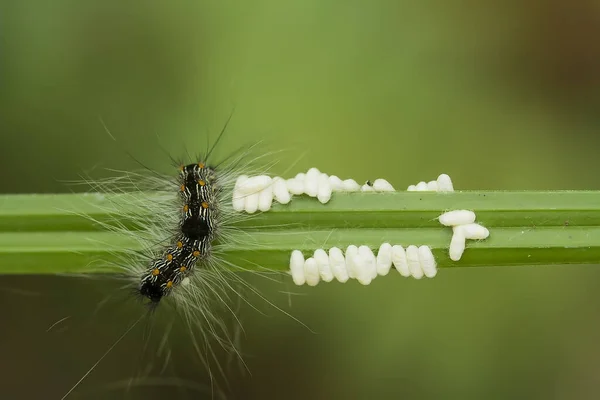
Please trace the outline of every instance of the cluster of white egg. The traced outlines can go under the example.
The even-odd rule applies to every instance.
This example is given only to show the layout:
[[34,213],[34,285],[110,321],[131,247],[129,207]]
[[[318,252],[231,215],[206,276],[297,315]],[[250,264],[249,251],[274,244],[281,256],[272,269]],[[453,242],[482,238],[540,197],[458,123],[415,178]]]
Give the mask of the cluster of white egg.
[[[312,256],[305,260],[301,251],[293,250],[290,261],[290,270],[295,284],[315,286],[321,281],[331,282],[334,278],[343,283],[352,278],[367,286],[377,275],[386,275],[392,266],[403,276],[419,279],[424,276],[431,278],[437,274],[436,263],[430,248],[426,246],[408,246],[405,250],[402,246],[383,243],[376,256],[368,246],[348,246],[345,253],[333,246],[328,252],[322,249],[316,250]],[[244,174],[238,178],[234,187],[232,204],[235,211],[244,211],[251,214],[260,211],[268,211],[272,206],[273,201],[283,204],[288,204],[294,195],[305,195],[315,198],[324,204],[330,200],[333,192],[392,192],[396,190],[386,179],[379,179],[361,185],[352,179],[343,180],[336,176],[323,173],[316,168],[311,168],[305,173],[299,173],[293,178],[287,179],[262,175],[249,177]],[[439,218],[440,224],[454,228],[449,250],[450,258],[454,261],[460,260],[465,249],[467,239],[481,240],[489,237],[489,230],[475,222],[475,212],[466,210],[455,210],[442,214]],[[452,179],[446,174],[440,174],[436,180],[428,182],[422,181],[415,185],[410,185],[406,191],[421,191],[454,192]]]
[[407,189],[407,191],[424,191],[447,192],[453,192],[454,190],[451,178],[446,174],[441,174],[437,179],[429,182],[422,181],[415,185],[410,185]]
[[307,284],[315,287],[320,281],[331,282],[334,278],[343,283],[355,278],[359,283],[366,285],[370,284],[372,280],[378,276],[384,276],[388,274],[392,266],[403,276],[419,279],[423,277],[433,278],[437,273],[437,268],[434,257],[429,246],[418,246],[411,245],[406,248],[399,245],[392,246],[388,243],[383,243],[379,248],[376,256],[368,246],[359,246],[351,245],[347,247],[345,254],[338,247],[333,247],[327,252],[323,249],[319,249],[314,252],[313,256],[305,260],[304,256],[300,250],[293,250],[290,259],[290,272],[295,285]]
[[450,258],[454,261],[460,260],[465,249],[466,245],[466,239],[479,240],[486,239],[489,235],[489,230],[481,225],[476,223],[475,222],[476,216],[473,211],[465,210],[453,210],[440,215],[439,221],[442,225],[454,228],[453,229],[453,235],[450,244],[449,253]]
[[[287,179],[262,175],[249,177],[245,175],[239,176],[233,189],[232,204],[234,210],[240,212],[244,211],[251,214],[260,211],[267,211],[271,208],[273,201],[283,204],[288,204],[291,200],[293,195],[307,195],[316,199],[324,204],[330,200],[333,192],[392,192],[396,190],[386,179],[378,179],[361,185],[352,179],[343,180],[336,176],[323,173],[316,168],[311,168],[305,173],[299,173],[293,178]],[[454,191],[452,182],[448,174],[442,174],[435,180],[427,183],[423,181],[408,187],[407,191],[429,191],[450,192]]]
[[267,211],[271,208],[273,201],[283,204],[288,204],[291,200],[293,195],[307,195],[316,199],[324,204],[330,200],[333,192],[345,192],[366,191],[385,192],[394,191],[393,187],[386,179],[378,179],[372,183],[367,183],[362,186],[352,179],[343,180],[336,176],[323,173],[316,168],[311,168],[305,173],[299,173],[294,178],[286,179],[279,177],[272,177],[265,175],[254,176],[250,177],[243,175],[238,178],[234,187],[232,204],[235,211],[244,211],[251,214],[260,211]]

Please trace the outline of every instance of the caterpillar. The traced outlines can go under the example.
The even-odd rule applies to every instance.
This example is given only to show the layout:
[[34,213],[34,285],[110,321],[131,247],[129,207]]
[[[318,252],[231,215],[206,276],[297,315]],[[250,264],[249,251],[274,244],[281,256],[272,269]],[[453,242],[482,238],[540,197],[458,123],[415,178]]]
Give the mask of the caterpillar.
[[180,220],[178,234],[175,238],[175,243],[166,248],[163,257],[154,261],[147,274],[142,277],[139,291],[141,295],[146,297],[152,302],[157,303],[183,281],[193,272],[196,263],[204,261],[208,258],[214,234],[214,219],[218,219],[218,207],[215,207],[214,201],[216,197],[214,186],[217,185],[214,170],[202,162],[180,166],[180,191],[183,202],[182,213]]
[[[208,370],[212,386],[219,386],[214,382],[211,361],[222,372],[217,355],[213,349],[214,343],[232,354],[244,365],[243,360],[232,335],[232,327],[228,325],[221,311],[228,313],[239,323],[233,304],[236,300],[247,302],[243,291],[250,291],[279,309],[239,276],[240,266],[224,259],[223,254],[230,245],[238,241],[251,242],[252,238],[235,227],[235,223],[250,217],[233,210],[231,199],[236,180],[241,173],[266,172],[260,166],[265,154],[251,158],[256,146],[247,146],[216,163],[211,157],[229,125],[230,116],[213,145],[202,155],[187,162],[171,159],[173,174],[162,174],[144,166],[141,171],[117,171],[116,176],[99,180],[83,178],[93,191],[120,200],[111,202],[105,206],[112,216],[109,220],[96,220],[91,216],[87,216],[102,228],[132,240],[137,246],[120,254],[117,262],[100,259],[95,262],[121,272],[115,277],[126,281],[126,291],[142,299],[147,308],[63,397],[67,398],[130,331],[143,320],[152,316],[159,309],[166,307],[178,314],[190,337],[191,347]],[[165,336],[172,329],[167,326]]]

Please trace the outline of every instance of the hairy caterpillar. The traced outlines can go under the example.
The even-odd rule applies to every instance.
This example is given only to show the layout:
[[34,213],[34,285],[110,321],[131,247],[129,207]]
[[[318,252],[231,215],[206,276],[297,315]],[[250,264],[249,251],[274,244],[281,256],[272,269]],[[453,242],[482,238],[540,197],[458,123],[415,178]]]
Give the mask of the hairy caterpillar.
[[[217,354],[213,348],[215,344],[233,355],[243,364],[243,360],[232,333],[232,328],[225,319],[223,313],[228,313],[239,324],[238,316],[234,310],[236,302],[248,302],[244,292],[250,292],[279,309],[245,281],[238,273],[243,268],[222,258],[227,248],[237,241],[252,242],[252,236],[235,227],[235,223],[247,219],[248,215],[234,211],[232,207],[232,195],[236,180],[241,173],[265,173],[262,160],[266,154],[251,158],[256,146],[248,146],[217,162],[213,160],[213,152],[226,131],[228,120],[213,145],[203,155],[183,161],[172,159],[173,173],[164,175],[145,167],[139,172],[120,171],[116,177],[99,180],[86,179],[94,192],[122,196],[126,200],[105,205],[113,217],[108,221],[94,221],[104,229],[124,236],[138,243],[137,248],[120,254],[118,263],[97,261],[122,272],[118,277],[125,280],[127,291],[142,299],[147,306],[142,314],[64,396],[68,397],[108,354],[140,321],[153,315],[154,311],[165,307],[173,311],[187,328],[191,346],[210,374],[211,385],[219,386],[213,381],[210,363],[215,364],[223,376]],[[164,326],[165,338],[171,329]]]
[[211,243],[214,236],[213,226],[218,218],[218,207],[214,202],[216,197],[214,185],[218,185],[214,171],[203,162],[199,162],[180,167],[180,187],[181,197],[184,203],[178,231],[173,243],[164,250],[164,256],[154,261],[146,274],[142,276],[140,287],[140,294],[157,303],[183,281],[192,273],[197,263],[205,261],[209,255]]

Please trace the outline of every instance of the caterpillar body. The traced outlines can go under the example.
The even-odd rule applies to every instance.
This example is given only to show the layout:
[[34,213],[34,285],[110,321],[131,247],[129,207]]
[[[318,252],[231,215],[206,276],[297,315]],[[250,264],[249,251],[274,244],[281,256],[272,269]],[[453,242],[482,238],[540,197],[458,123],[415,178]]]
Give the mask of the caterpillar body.
[[211,248],[211,242],[214,237],[214,225],[213,218],[218,218],[218,208],[214,203],[216,198],[215,193],[216,176],[215,171],[202,162],[180,166],[180,196],[183,203],[179,227],[179,234],[175,237],[174,242],[164,251],[164,256],[153,261],[149,271],[142,276],[139,291],[141,295],[146,297],[152,302],[157,303],[179,285],[193,272],[197,263],[208,259]]

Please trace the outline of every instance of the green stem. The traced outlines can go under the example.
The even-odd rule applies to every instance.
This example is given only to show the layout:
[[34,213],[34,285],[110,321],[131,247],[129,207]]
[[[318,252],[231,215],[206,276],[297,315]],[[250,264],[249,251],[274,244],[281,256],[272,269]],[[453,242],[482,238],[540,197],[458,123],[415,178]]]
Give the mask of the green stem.
[[[335,193],[329,204],[323,205],[313,199],[298,196],[288,206],[276,205],[270,211],[239,222],[238,227],[250,232],[249,241],[228,244],[226,259],[247,268],[288,269],[290,251],[300,248],[307,256],[318,248],[339,247],[343,249],[351,244],[367,245],[376,251],[381,243],[427,245],[431,246],[439,267],[456,267],[600,263],[600,191],[514,192],[465,192],[443,193],[416,192],[374,193]],[[137,242],[126,236],[104,231],[92,219],[105,222],[111,221],[111,212],[118,203],[120,211],[130,203],[133,195],[70,194],[66,195],[0,195],[0,274],[109,272],[105,261],[118,261],[124,251],[139,249]],[[477,222],[489,228],[491,237],[483,241],[467,241],[467,249],[459,262],[450,261],[447,253],[452,231],[440,225],[436,219],[442,212],[453,209],[471,209],[477,213]],[[146,194],[149,202],[157,194]]]

